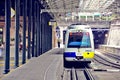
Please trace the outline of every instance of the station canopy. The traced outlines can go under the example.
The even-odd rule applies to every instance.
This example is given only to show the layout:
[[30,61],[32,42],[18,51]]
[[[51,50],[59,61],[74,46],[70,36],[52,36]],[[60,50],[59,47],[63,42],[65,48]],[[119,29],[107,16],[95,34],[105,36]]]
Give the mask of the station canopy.
[[56,21],[67,20],[71,18],[71,20],[75,18],[85,18],[84,14],[85,15],[88,14],[86,15],[90,18],[92,18],[92,16],[96,16],[109,15],[113,14],[115,15],[120,13],[120,0],[40,0],[42,5],[46,8],[41,10],[43,12],[48,12],[54,17]]

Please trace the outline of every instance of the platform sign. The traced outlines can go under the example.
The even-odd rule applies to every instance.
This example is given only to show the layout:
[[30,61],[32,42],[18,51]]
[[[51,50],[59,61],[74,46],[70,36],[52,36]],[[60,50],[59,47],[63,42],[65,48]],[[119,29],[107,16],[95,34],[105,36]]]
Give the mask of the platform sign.
[[11,9],[11,19],[15,14],[15,9],[14,11],[12,7]]
[[49,21],[48,25],[51,26],[57,26],[57,22],[55,21]]

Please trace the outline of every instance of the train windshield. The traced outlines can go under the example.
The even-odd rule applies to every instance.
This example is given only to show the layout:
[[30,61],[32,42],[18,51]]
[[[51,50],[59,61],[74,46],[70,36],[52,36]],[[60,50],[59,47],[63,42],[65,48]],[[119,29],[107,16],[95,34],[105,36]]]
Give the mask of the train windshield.
[[68,48],[90,48],[91,46],[90,36],[89,32],[71,32],[69,33],[68,46],[67,44]]

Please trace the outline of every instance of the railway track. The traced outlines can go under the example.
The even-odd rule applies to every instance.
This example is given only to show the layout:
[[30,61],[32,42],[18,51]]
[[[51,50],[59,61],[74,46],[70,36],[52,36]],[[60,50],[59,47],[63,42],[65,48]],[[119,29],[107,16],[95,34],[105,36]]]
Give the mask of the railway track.
[[93,69],[95,68],[88,67],[88,65],[84,66],[86,67],[79,68],[75,68],[75,67],[67,69],[65,67],[63,74],[64,72],[63,77],[61,80],[95,80],[96,78],[94,73],[97,73],[93,71],[111,71],[115,72],[113,71],[117,72],[115,71],[120,72],[120,64],[117,63],[112,61],[113,60],[110,60],[104,57],[97,54],[95,54],[95,59],[94,57],[95,62],[102,64],[109,67],[112,67],[110,68],[104,68],[104,67],[103,65],[103,69],[101,68]]
[[63,79],[61,80],[95,80],[93,74],[92,76],[91,70],[86,68],[84,69],[78,69],[72,68],[68,70],[64,70],[64,72]]
[[108,60],[105,58],[97,54],[95,54],[95,56],[94,60],[104,65],[112,67],[119,69],[120,69],[120,64],[116,63],[117,62],[113,62],[109,60]]

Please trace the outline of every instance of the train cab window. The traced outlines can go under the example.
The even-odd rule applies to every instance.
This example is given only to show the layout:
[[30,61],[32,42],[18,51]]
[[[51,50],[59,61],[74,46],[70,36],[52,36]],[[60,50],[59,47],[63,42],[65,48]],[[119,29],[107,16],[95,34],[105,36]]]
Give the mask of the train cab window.
[[91,46],[90,36],[88,32],[71,32],[69,33],[68,44],[68,48],[90,48]]

